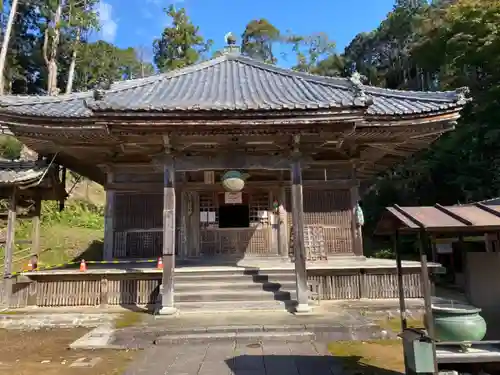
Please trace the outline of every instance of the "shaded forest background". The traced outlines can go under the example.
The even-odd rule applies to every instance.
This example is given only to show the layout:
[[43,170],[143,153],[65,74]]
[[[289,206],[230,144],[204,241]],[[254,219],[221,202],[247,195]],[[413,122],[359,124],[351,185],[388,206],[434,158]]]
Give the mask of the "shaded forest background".
[[[361,73],[368,84],[389,88],[421,91],[450,90],[464,86],[469,86],[473,100],[466,108],[454,131],[441,137],[429,150],[413,156],[403,164],[377,177],[363,196],[362,203],[366,218],[366,235],[370,236],[375,222],[385,207],[396,203],[401,205],[456,204],[500,196],[500,0],[397,0],[393,9],[374,31],[357,34],[343,52],[337,51],[332,37],[320,32],[313,35],[295,35],[291,32],[277,29],[269,19],[250,20],[243,30],[239,41],[243,54],[274,64],[281,58],[291,62],[295,70],[329,76],[349,76],[355,70]],[[203,37],[202,30],[191,22],[185,9],[170,7],[164,13],[172,21],[158,39],[151,41],[151,48],[132,47],[124,49],[103,41],[93,41],[90,37],[98,28],[97,0],[39,0],[21,1],[9,0],[2,3],[0,38],[8,40],[4,63],[0,60],[3,81],[0,86],[4,93],[15,94],[60,95],[64,93],[88,90],[113,81],[141,77],[182,67],[219,55],[221,51],[214,50],[212,41]],[[0,147],[3,156],[14,158],[20,145],[3,140]],[[275,53],[279,44],[289,44],[291,53],[279,56]],[[10,35],[7,31],[9,14],[15,5],[16,11]],[[146,52],[149,48],[152,52],[149,60]]]

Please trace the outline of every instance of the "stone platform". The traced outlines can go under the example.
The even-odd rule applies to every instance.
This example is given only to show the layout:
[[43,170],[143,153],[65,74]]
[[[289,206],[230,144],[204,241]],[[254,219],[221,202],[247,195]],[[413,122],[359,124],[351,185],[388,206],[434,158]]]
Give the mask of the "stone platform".
[[[325,342],[334,341],[367,340],[386,338],[394,338],[395,334],[380,326],[380,322],[389,318],[398,318],[397,301],[393,300],[375,304],[368,301],[349,304],[327,303],[318,308],[314,314],[306,316],[298,316],[284,312],[255,312],[251,314],[234,312],[229,314],[188,314],[169,317],[155,317],[151,315],[145,315],[139,324],[132,327],[113,329],[106,344],[108,348],[119,349],[144,349],[156,344],[158,346],[168,346],[172,344],[183,344],[187,342],[194,344],[207,343],[214,341],[248,343],[266,341],[294,342],[317,341]],[[421,301],[413,301],[408,307],[408,315],[417,318],[421,315],[422,305]],[[87,344],[80,339],[79,348],[94,349],[93,343],[103,335],[98,329],[95,336],[89,334]]]

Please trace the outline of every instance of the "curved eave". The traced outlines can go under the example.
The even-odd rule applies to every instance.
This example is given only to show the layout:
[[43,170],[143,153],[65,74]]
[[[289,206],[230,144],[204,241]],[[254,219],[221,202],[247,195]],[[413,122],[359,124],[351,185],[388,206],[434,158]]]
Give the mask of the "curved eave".
[[361,180],[370,180],[374,177],[389,170],[402,163],[410,157],[426,149],[443,134],[453,129],[444,130],[424,136],[411,138],[405,142],[398,145],[396,144],[385,152],[381,149],[376,150],[369,156],[370,160],[362,160],[358,173]]

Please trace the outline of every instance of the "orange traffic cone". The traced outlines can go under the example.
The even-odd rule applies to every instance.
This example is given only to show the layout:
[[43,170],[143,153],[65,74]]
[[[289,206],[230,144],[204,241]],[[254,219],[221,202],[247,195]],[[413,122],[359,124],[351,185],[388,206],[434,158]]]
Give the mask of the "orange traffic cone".
[[33,269],[33,265],[31,261],[31,259],[28,263],[27,267],[28,271],[32,271]]
[[162,257],[159,257],[158,260],[157,265],[157,269],[163,269],[163,266]]
[[84,259],[82,259],[80,265],[80,271],[82,271],[83,272],[87,270],[87,267]]

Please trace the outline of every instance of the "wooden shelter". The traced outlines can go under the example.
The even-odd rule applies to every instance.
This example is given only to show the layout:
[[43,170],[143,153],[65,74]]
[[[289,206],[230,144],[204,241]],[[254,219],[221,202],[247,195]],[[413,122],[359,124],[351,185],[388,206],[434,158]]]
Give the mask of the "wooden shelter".
[[[466,296],[472,304],[483,309],[500,308],[500,288],[495,280],[499,279],[498,272],[500,261],[500,206],[496,200],[490,200],[471,204],[450,206],[444,206],[437,204],[433,206],[407,207],[401,207],[397,205],[387,208],[376,228],[375,234],[397,236],[401,234],[418,234],[422,243],[421,248],[427,249],[430,244],[428,240],[436,240],[436,238],[457,238],[456,246],[458,250],[463,269],[464,277],[463,285]],[[484,237],[484,249],[480,251],[466,251],[464,244],[465,236],[480,235]],[[432,259],[435,260],[435,246],[432,246]],[[423,256],[428,257],[425,250]]]
[[[412,92],[389,90],[363,85],[357,73],[349,79],[317,76],[284,69],[242,56],[231,46],[224,55],[186,68],[145,78],[118,82],[93,91],[50,97],[3,96],[0,100],[0,124],[7,126],[20,140],[42,155],[55,155],[56,162],[104,185],[107,193],[104,259],[164,257],[162,305],[164,314],[175,311],[173,297],[175,258],[235,262],[243,258],[278,259],[295,262],[299,309],[307,309],[306,261],[333,259],[342,256],[363,258],[361,231],[356,218],[359,184],[428,145],[446,131],[452,130],[466,99],[466,90],[447,92]],[[219,183],[225,171],[244,172],[246,180],[243,190],[230,195]]]
[[[17,260],[22,260],[34,256],[38,256],[40,249],[40,224],[41,204],[43,200],[54,200],[63,201],[66,197],[66,192],[59,176],[59,168],[46,160],[31,161],[27,160],[17,160],[13,161],[0,159],[0,199],[9,200],[7,215],[3,215],[7,220],[7,225],[5,233],[5,240],[1,242],[4,247],[3,272],[4,278],[8,281],[12,272],[13,259],[18,255]],[[33,229],[31,241],[27,241],[30,245],[30,254],[15,254],[15,244],[20,242],[15,240],[15,224],[16,218],[31,218],[33,222]],[[10,292],[0,294],[0,306],[2,298],[9,299]],[[20,208],[24,213],[17,215]],[[5,288],[6,292],[10,288]]]

